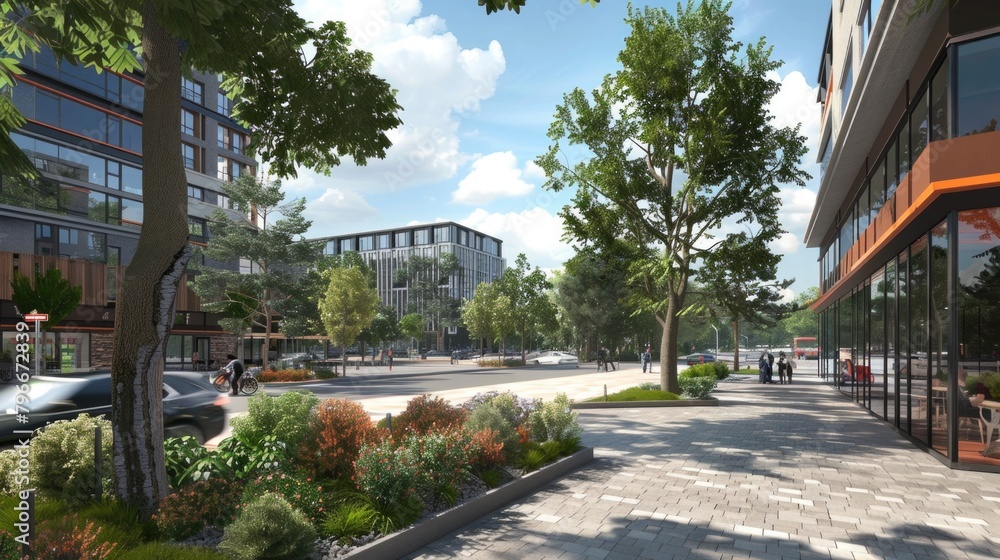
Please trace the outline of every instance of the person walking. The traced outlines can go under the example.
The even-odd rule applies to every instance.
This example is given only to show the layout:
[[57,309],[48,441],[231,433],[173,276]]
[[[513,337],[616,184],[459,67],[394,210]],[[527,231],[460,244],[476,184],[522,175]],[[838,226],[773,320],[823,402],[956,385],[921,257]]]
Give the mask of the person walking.
[[393,351],[391,347],[388,349],[386,354],[390,372],[392,371],[393,361]]
[[609,364],[612,371],[616,371],[616,367],[614,363],[614,359],[612,356],[610,351],[602,347],[605,353],[606,360],[605,363],[605,370],[607,373]]
[[783,351],[780,351],[778,358],[778,368],[777,368],[779,379],[779,384],[786,384],[786,377],[788,370],[788,361]]
[[774,355],[769,350],[765,350],[768,366],[767,376],[766,383],[773,383],[774,364],[775,360]]
[[603,345],[598,349],[597,365],[597,369],[599,373],[603,365],[605,372],[607,369],[606,364],[606,360],[607,354],[605,349]]
[[766,357],[766,353],[762,353],[759,359],[758,365],[759,371],[759,379],[758,383],[761,384],[767,383],[768,374],[769,368]]
[[797,366],[795,360],[789,357],[787,361],[787,383],[790,384],[792,383],[792,375],[793,371]]
[[645,374],[648,365],[650,372],[652,371],[650,346],[648,344],[645,349],[641,354],[642,370]]

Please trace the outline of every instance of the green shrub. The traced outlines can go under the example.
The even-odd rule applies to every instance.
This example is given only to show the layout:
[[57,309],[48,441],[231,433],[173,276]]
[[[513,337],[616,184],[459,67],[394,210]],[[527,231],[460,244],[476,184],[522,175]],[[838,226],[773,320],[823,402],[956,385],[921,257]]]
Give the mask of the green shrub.
[[322,525],[323,534],[337,538],[341,544],[347,544],[354,538],[358,538],[369,534],[374,529],[378,515],[374,508],[368,503],[354,501],[342,504],[332,511]]
[[323,502],[322,487],[306,476],[299,474],[272,473],[258,478],[246,486],[241,501],[244,506],[254,501],[264,493],[270,493],[280,496],[290,503],[294,508],[302,512],[314,525],[320,523],[323,510]]
[[468,413],[463,407],[454,406],[439,396],[423,395],[414,398],[409,401],[405,410],[392,420],[392,431],[393,437],[400,441],[411,435],[419,435],[459,427],[464,424]]
[[559,393],[553,400],[542,404],[530,415],[529,422],[532,436],[535,441],[542,442],[550,440],[559,441],[573,437],[578,437],[582,434],[582,430],[577,421],[577,413],[571,409],[572,401],[563,393]]
[[688,399],[707,399],[710,395],[717,385],[718,381],[714,376],[708,377],[695,377],[679,378],[678,381],[681,387],[684,397]]
[[44,520],[37,525],[37,534],[33,543],[33,551],[35,560],[105,560],[118,548],[118,543],[101,537],[106,528],[96,525],[93,521],[81,522],[76,514],[56,520]]
[[317,379],[324,380],[336,378],[337,376],[336,372],[330,368],[318,368],[314,370]]
[[707,377],[716,378],[715,368],[712,363],[700,364],[692,365],[679,372],[678,377],[680,379],[702,377]]
[[16,538],[12,533],[5,529],[0,529],[0,560],[20,560],[21,556],[21,544],[14,540]]
[[534,447],[526,448],[523,452],[518,464],[524,473],[531,472],[538,469],[547,462],[546,454],[544,450],[537,446]]
[[81,519],[94,522],[96,526],[104,528],[100,539],[111,542],[117,542],[120,549],[129,549],[155,537],[156,531],[155,523],[149,520],[144,520],[137,507],[116,499],[106,499],[91,504],[80,510],[78,514]]
[[247,413],[232,419],[232,435],[242,441],[251,444],[258,444],[266,435],[277,435],[291,454],[309,434],[309,421],[311,410],[319,403],[319,399],[313,393],[306,391],[290,391],[273,398],[261,392],[249,398]]
[[461,430],[449,430],[444,432],[432,433],[408,437],[404,444],[408,458],[416,466],[415,479],[417,487],[429,493],[435,501],[441,500],[453,507],[458,495],[453,490],[468,477],[470,468],[466,438]]
[[732,372],[728,364],[724,362],[720,361],[716,361],[711,363],[715,371],[717,379],[721,381],[729,377]]
[[486,430],[490,430],[496,439],[503,447],[503,453],[509,460],[518,456],[520,449],[520,436],[517,430],[517,424],[513,424],[499,409],[492,400],[473,409],[465,423],[464,427],[468,432],[476,433]]
[[225,560],[226,558],[223,554],[212,549],[197,547],[190,547],[164,542],[151,542],[132,549],[117,556],[117,560]]
[[363,445],[375,438],[377,431],[370,417],[361,404],[344,399],[328,399],[316,406],[309,418],[309,436],[303,442],[298,453],[298,462],[313,476],[319,478],[327,477],[331,478],[350,477],[354,472],[354,464]]
[[240,496],[243,490],[242,483],[219,477],[214,477],[184,487],[162,499],[153,520],[162,536],[170,539],[181,540],[197,533],[206,526],[223,527],[232,522],[238,509]]
[[498,469],[490,469],[479,473],[479,477],[490,490],[500,485],[507,476],[507,473]]
[[514,427],[525,423],[530,415],[541,403],[541,399],[529,399],[520,397],[509,391],[503,393],[493,390],[488,392],[478,393],[461,405],[465,409],[471,411],[484,404],[492,404]]
[[[489,428],[471,433],[468,437],[467,451],[471,470],[475,473],[481,473],[498,468],[508,463],[512,463],[516,455],[507,456],[505,444],[500,441],[496,433]],[[517,448],[520,449],[520,441],[517,441]],[[519,436],[515,430],[515,435]]]
[[[21,476],[16,474],[20,458],[17,451],[12,449],[0,451],[0,494],[10,494],[19,490],[18,479]],[[25,457],[25,464],[30,466],[30,459]]]
[[967,376],[965,384],[967,395],[971,397],[976,395],[978,391],[985,389],[987,396],[990,400],[995,400],[1000,399],[1000,374],[993,372],[984,372],[980,374],[972,374]]
[[243,509],[232,524],[227,527],[218,548],[228,557],[237,560],[299,560],[310,557],[315,544],[316,531],[304,514],[294,509],[285,499],[273,494],[265,493]]
[[183,484],[195,481],[202,478],[201,473],[192,468],[209,456],[210,452],[201,445],[196,438],[189,436],[184,436],[179,438],[173,437],[165,439],[164,445],[165,465],[169,483],[171,488],[176,489],[180,488]]
[[39,493],[61,498],[71,504],[80,504],[92,498],[94,490],[96,473],[94,443],[95,428],[100,426],[102,437],[103,478],[102,487],[107,493],[114,488],[113,479],[112,429],[110,421],[102,417],[92,417],[84,412],[74,420],[54,422],[39,430],[32,439],[30,447],[31,479]]
[[261,471],[274,470],[287,461],[285,444],[278,441],[277,435],[266,435],[258,444],[250,444],[233,437],[224,438],[215,451],[206,451],[188,438],[170,439],[165,442],[165,453],[168,473],[173,487],[177,488],[194,482],[207,480],[211,478],[241,479],[258,475]]
[[356,461],[356,481],[358,491],[370,498],[378,512],[385,512],[394,504],[401,503],[414,493],[416,485],[416,466],[404,448],[395,446],[389,439],[374,445],[364,445]]

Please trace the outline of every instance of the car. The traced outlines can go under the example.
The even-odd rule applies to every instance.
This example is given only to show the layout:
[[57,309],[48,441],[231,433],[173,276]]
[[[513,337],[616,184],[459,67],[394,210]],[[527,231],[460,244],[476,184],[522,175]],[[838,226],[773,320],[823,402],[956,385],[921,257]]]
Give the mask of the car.
[[716,360],[715,355],[707,353],[696,353],[687,356],[685,358],[687,365],[693,365],[703,363],[715,362]]
[[424,356],[432,357],[437,356],[444,356],[448,354],[444,351],[438,350],[428,350],[424,352],[423,353]]
[[[43,375],[33,376],[29,382],[28,396],[31,402],[19,406],[15,399],[20,393],[18,384],[0,386],[0,410],[4,411],[0,418],[0,445],[16,443],[19,437],[13,430],[36,430],[52,422],[73,419],[82,413],[111,418],[111,375],[97,374],[49,376]],[[163,416],[165,437],[193,436],[200,444],[220,434],[225,427],[225,411],[223,406],[229,402],[229,397],[218,393],[203,375],[183,372],[163,372]],[[25,423],[19,422],[18,413],[23,413],[29,420]]]
[[547,352],[544,352],[538,356],[532,362],[537,365],[546,364],[553,364],[557,365],[566,364],[578,364],[579,360],[577,356],[565,352],[557,351],[551,351]]
[[473,358],[474,354],[471,350],[457,350],[451,353],[452,359],[459,360],[467,360]]

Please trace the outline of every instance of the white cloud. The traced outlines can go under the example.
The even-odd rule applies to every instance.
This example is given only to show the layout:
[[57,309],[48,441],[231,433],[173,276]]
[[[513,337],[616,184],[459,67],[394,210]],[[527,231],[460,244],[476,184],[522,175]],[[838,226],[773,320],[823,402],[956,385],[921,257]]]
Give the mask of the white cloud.
[[467,217],[457,221],[469,227],[496,237],[503,241],[503,254],[510,266],[519,253],[524,253],[531,265],[546,269],[558,268],[575,254],[571,246],[561,240],[563,233],[563,219],[557,215],[553,215],[543,208],[536,207],[519,212],[499,213],[491,213],[483,209],[477,209]]
[[313,222],[312,226],[309,232],[309,237],[319,237],[338,234],[343,232],[345,222],[354,223],[364,219],[377,216],[378,211],[367,202],[361,194],[334,188],[327,188],[319,198],[307,204],[304,215]]
[[785,233],[780,236],[771,246],[776,253],[786,256],[797,252],[802,248],[802,243],[798,236],[791,233]]
[[529,194],[536,186],[524,181],[522,176],[537,175],[541,168],[529,161],[524,170],[519,168],[516,156],[510,151],[492,153],[481,157],[473,162],[471,172],[459,182],[458,189],[452,193],[452,202],[462,204],[486,204],[500,197],[517,197]]
[[[492,40],[486,48],[464,48],[447,28],[444,20],[434,15],[421,17],[422,4],[417,0],[370,0],[363,2],[328,2],[324,0],[298,0],[295,7],[305,19],[318,23],[330,20],[345,21],[353,46],[373,54],[373,71],[397,90],[396,99],[403,109],[400,115],[404,125],[388,133],[393,144],[384,160],[373,159],[364,167],[357,167],[347,161],[331,173],[341,188],[369,193],[393,192],[416,185],[429,184],[452,177],[469,158],[460,151],[458,125],[461,114],[479,109],[480,102],[494,95],[498,78],[505,71],[506,63],[500,43]],[[307,178],[314,173],[300,169],[300,176]]]

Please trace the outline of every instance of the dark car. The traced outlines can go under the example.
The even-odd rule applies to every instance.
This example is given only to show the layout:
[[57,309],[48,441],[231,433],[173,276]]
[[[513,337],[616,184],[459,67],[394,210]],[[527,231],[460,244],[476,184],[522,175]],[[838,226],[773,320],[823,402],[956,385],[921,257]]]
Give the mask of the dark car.
[[470,350],[457,350],[452,353],[452,358],[458,360],[466,360],[470,359],[474,356],[474,352]]
[[696,365],[694,364],[713,362],[717,360],[713,354],[703,353],[697,353],[686,356],[686,361],[687,365]]
[[[36,376],[31,379],[29,393],[30,403],[23,405],[28,423],[18,423],[16,414],[24,409],[16,409],[15,398],[19,393],[17,384],[0,386],[0,443],[13,443],[18,439],[12,430],[34,430],[59,420],[71,420],[81,413],[111,418],[111,374],[88,374],[60,376]],[[228,396],[219,394],[201,375],[181,372],[164,372],[163,389],[164,437],[194,436],[201,444],[222,432],[225,422],[224,404],[228,403]]]

